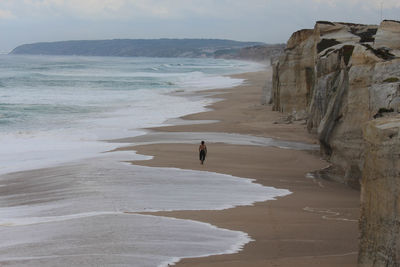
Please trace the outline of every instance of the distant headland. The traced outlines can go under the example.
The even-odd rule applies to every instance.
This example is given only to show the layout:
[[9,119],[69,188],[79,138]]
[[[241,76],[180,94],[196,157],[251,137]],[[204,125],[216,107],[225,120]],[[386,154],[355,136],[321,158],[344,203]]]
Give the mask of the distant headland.
[[204,57],[218,58],[241,59],[263,60],[283,51],[285,44],[270,45],[260,42],[245,42],[229,40],[215,39],[114,39],[112,40],[87,40],[71,41],[45,42],[21,45],[12,50],[10,54],[49,55],[68,55],[91,56],[106,56],[129,57],[191,57],[195,58]]

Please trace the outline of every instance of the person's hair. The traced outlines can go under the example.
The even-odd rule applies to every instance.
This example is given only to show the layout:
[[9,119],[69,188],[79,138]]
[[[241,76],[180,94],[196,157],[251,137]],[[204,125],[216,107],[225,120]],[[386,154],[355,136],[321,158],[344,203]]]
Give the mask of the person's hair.
[[202,141],[201,140],[201,144],[204,144],[206,142]]

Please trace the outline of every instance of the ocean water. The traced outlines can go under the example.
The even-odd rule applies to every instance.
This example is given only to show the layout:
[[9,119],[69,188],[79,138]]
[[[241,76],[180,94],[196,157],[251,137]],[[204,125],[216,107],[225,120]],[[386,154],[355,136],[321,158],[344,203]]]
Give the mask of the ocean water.
[[[138,137],[146,133],[143,128],[174,123],[172,119],[188,114],[203,111],[211,99],[185,96],[184,92],[230,87],[244,83],[239,79],[233,79],[223,75],[250,71],[261,70],[264,66],[247,62],[207,59],[180,59],[12,56],[0,55],[0,265],[25,266],[165,266],[185,257],[196,257],[236,252],[252,239],[246,233],[218,228],[206,223],[138,214],[148,211],[195,210],[220,210],[242,205],[251,205],[257,201],[271,200],[291,193],[287,190],[262,186],[251,180],[216,173],[164,168],[152,168],[130,165],[125,161],[152,158],[132,152],[103,153],[122,145],[103,141],[117,138]],[[235,136],[236,140],[246,136]]]
[[140,128],[158,126],[168,119],[204,110],[204,106],[212,100],[183,98],[167,94],[175,91],[187,91],[229,87],[240,84],[242,80],[230,78],[222,75],[260,69],[258,64],[233,61],[206,59],[170,59],[136,58],[66,57],[31,56],[1,56],[0,57],[0,142],[2,146],[0,153],[0,174],[9,172],[48,166],[80,158],[86,158],[113,147],[99,140],[111,139],[139,135],[144,133]]

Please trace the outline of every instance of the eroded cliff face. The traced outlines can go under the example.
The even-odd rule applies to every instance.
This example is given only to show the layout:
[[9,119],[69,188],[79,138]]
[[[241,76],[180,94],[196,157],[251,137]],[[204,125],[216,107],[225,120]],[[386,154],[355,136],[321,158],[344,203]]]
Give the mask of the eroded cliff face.
[[294,33],[288,42],[286,51],[274,65],[273,84],[272,96],[275,110],[283,112],[301,114],[306,119],[309,131],[317,134],[321,145],[321,150],[332,164],[332,177],[358,188],[363,166],[363,159],[364,143],[361,125],[386,111],[399,111],[400,95],[400,22],[390,21],[383,21],[380,26],[343,23],[317,22],[313,30],[304,30]]
[[365,159],[362,183],[361,200],[361,211],[360,228],[361,234],[359,256],[359,266],[383,266],[387,267],[400,265],[400,194],[400,116],[394,117],[385,117],[368,122],[364,129],[365,149]]
[[306,109],[310,98],[311,82],[312,80],[310,75],[313,73],[314,59],[314,30],[300,30],[302,31],[295,32],[289,40],[285,52],[280,57],[278,62],[273,67],[274,71],[273,84],[273,109],[277,111],[286,112],[292,112]]
[[294,33],[288,42],[286,51],[274,65],[272,96],[275,110],[288,113],[303,114],[309,131],[317,134],[321,147],[321,151],[332,164],[330,171],[326,172],[333,178],[356,187],[361,186],[361,204],[359,266],[388,267],[400,266],[400,44],[400,22],[392,21],[383,21],[379,26],[342,23],[318,22],[313,30],[304,30]]

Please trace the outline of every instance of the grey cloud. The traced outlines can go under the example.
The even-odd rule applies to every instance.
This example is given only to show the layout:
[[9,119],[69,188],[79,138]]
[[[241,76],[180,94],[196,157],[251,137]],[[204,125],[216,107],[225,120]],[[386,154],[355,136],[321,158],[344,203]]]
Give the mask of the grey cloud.
[[[292,32],[300,29],[313,27],[316,20],[344,21],[369,24],[376,24],[380,22],[380,0],[303,0],[251,0],[245,1],[237,0],[126,0],[3,0],[0,3],[0,10],[7,11],[15,18],[8,17],[0,12],[0,30],[7,38],[0,39],[0,50],[10,50],[19,44],[46,41],[88,39],[132,38],[159,38],[163,37],[180,38],[222,38],[251,41],[262,41],[271,43],[286,42]],[[398,0],[385,0],[384,18],[397,20],[400,16],[400,8]]]

